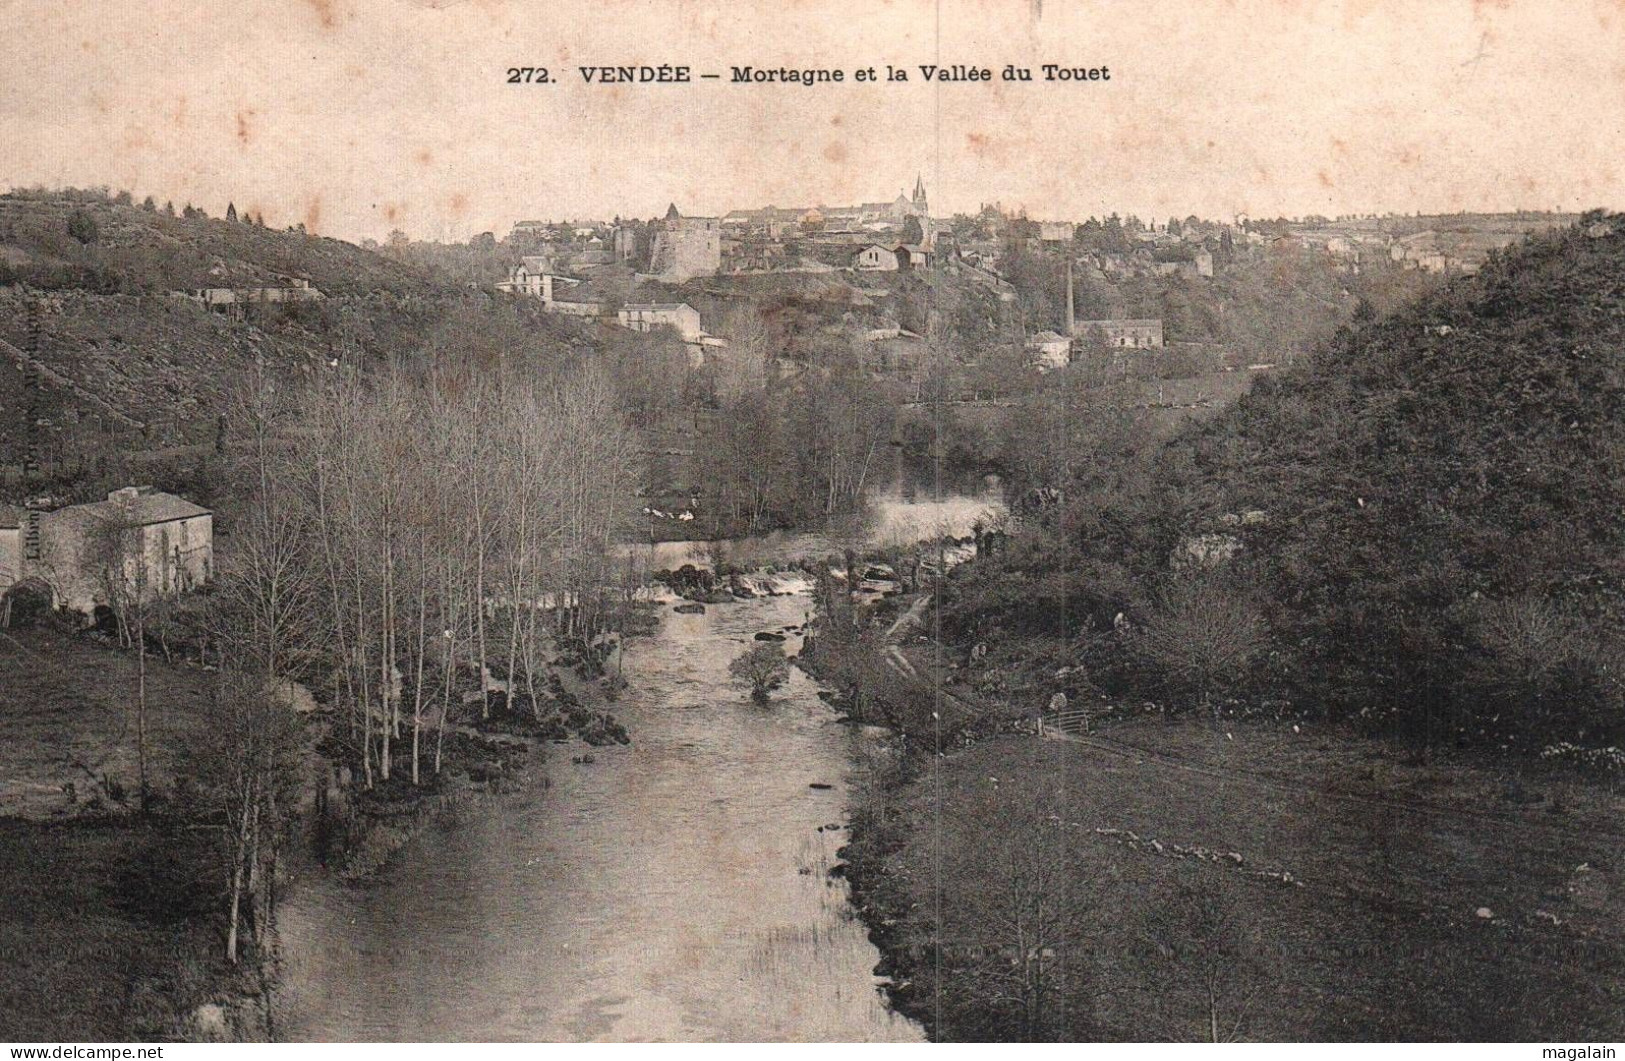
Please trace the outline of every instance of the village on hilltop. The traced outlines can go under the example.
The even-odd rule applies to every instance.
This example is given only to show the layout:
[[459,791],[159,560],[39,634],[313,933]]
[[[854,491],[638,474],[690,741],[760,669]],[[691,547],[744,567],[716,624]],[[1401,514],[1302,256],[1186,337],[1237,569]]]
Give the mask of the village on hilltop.
[[[524,220],[514,223],[503,245],[521,252],[498,289],[540,299],[549,312],[588,318],[607,318],[640,332],[668,325],[684,340],[696,365],[726,341],[708,333],[696,308],[681,301],[625,301],[622,296],[642,281],[678,285],[709,277],[844,277],[860,289],[884,284],[884,274],[938,272],[962,278],[1013,303],[1018,291],[1004,268],[1013,252],[1061,265],[1081,283],[1108,285],[1140,279],[1212,280],[1234,264],[1289,254],[1307,257],[1353,276],[1375,266],[1440,276],[1471,275],[1494,253],[1530,233],[1562,222],[1562,217],[1546,214],[1440,218],[1438,227],[1423,227],[1413,218],[1393,217],[1213,222],[1194,217],[1147,223],[1113,214],[1104,221],[1036,221],[989,205],[973,217],[933,218],[923,177],[917,175],[912,192],[886,201],[837,206],[743,208],[715,217],[686,216],[674,202],[659,219],[559,222]],[[1070,293],[1065,314],[1053,321],[1028,322],[1026,346],[1039,368],[1069,364],[1079,343],[1088,342],[1122,350],[1157,350],[1166,344],[1161,319],[1125,316],[1077,317]]]

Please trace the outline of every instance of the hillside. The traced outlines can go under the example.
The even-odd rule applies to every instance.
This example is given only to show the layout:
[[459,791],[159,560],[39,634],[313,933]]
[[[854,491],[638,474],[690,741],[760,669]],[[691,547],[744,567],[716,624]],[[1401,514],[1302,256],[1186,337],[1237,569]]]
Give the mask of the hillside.
[[449,286],[431,273],[339,240],[310,235],[300,230],[276,230],[241,221],[182,216],[117,202],[97,193],[62,191],[0,194],[0,285],[17,282],[44,289],[81,289],[102,293],[157,294],[208,286],[240,286],[275,282],[280,277],[300,277],[330,297],[387,294],[399,296],[430,296]]
[[[546,359],[595,347],[591,328],[540,313],[539,307],[493,297],[348,243],[241,222],[175,216],[82,193],[27,193],[0,196],[0,471],[13,478],[31,445],[50,475],[127,454],[212,444],[230,391],[256,364],[282,378],[306,377],[345,363],[373,364],[453,349],[477,357],[503,351]],[[234,313],[215,312],[175,293],[200,287],[247,288],[284,285],[305,280],[323,296],[309,301],[233,307]]]
[[1186,434],[1166,455],[1164,485],[1187,530],[1227,513],[1263,510],[1270,519],[1244,533],[1252,578],[1272,602],[1281,632],[1306,648],[1297,667],[1343,678],[1342,710],[1387,719],[1405,730],[1426,725],[1502,742],[1527,739],[1527,725],[1588,743],[1618,736],[1616,677],[1625,585],[1619,538],[1625,490],[1625,226],[1616,220],[1589,222],[1530,242],[1482,271],[1381,322],[1360,327],[1324,348],[1308,370],[1260,387],[1207,429]]
[[[1248,1039],[1547,1040],[1576,1028],[1599,1040],[1618,1035],[1622,1010],[1618,822],[1625,769],[1625,614],[1620,540],[1625,486],[1625,218],[1593,217],[1495,256],[1477,276],[1454,281],[1382,319],[1364,313],[1296,369],[1259,375],[1250,392],[1210,417],[1148,439],[1089,387],[1064,408],[1024,405],[1029,453],[1064,454],[1024,480],[1056,488],[1042,505],[1017,503],[1013,526],[978,540],[979,557],[952,569],[942,592],[942,644],[909,621],[928,614],[926,593],[853,606],[869,625],[851,624],[837,594],[816,631],[811,660],[856,717],[901,727],[855,817],[847,877],[884,953],[892,1000],[943,1040],[1052,1039],[1141,1041],[1229,1035]],[[1053,961],[1020,966],[1034,939],[1054,940]]]
[[1191,425],[1149,454],[1084,461],[1061,512],[1035,519],[998,562],[971,565],[957,577],[951,625],[967,635],[992,623],[1064,639],[1054,650],[1078,666],[1068,692],[1188,706],[1211,699],[1234,709],[1342,720],[1430,745],[1441,741],[1564,755],[1563,742],[1597,750],[1624,737],[1625,573],[1619,545],[1625,478],[1625,221],[1594,216],[1496,255],[1477,276],[1456,280],[1384,319],[1355,321],[1299,369],[1261,378],[1250,393],[1210,421]]

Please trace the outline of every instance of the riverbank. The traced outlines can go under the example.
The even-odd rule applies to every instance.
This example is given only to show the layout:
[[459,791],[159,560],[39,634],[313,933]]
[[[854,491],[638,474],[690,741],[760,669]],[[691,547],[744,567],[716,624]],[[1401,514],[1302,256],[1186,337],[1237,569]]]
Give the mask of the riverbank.
[[[275,1034],[266,1000],[276,960],[245,938],[238,965],[225,960],[225,888],[211,831],[177,781],[188,772],[184,750],[209,734],[214,673],[178,655],[168,662],[155,650],[146,660],[148,810],[140,814],[135,696],[138,679],[136,658],[103,637],[47,623],[0,632],[0,948],[10,959],[0,973],[0,1013],[16,1016],[10,1028],[19,1040],[185,1041],[269,1039]],[[566,665],[548,686],[542,720],[523,703],[511,714],[499,695],[484,719],[478,700],[457,706],[446,733],[438,779],[431,773],[433,733],[426,740],[423,785],[411,785],[409,762],[399,759],[391,780],[366,791],[350,779],[335,741],[320,739],[333,723],[320,707],[304,716],[311,749],[297,790],[308,794],[284,849],[277,889],[284,894],[306,875],[329,873],[354,883],[375,875],[421,830],[470,796],[502,792],[557,742],[580,740],[584,746],[624,743],[629,736],[612,715],[614,683],[581,677]]]
[[[577,932],[576,921],[603,922],[602,947],[649,898],[644,864],[628,880],[619,907],[594,894],[601,871],[613,896],[618,863],[603,838],[619,836],[646,861],[657,849],[671,881],[700,874],[711,882],[703,896],[673,897],[668,915],[638,935],[661,931],[708,903],[707,922],[691,926],[715,934],[717,975],[737,979],[728,924],[747,934],[786,971],[776,995],[743,1000],[706,1034],[803,1038],[913,1037],[917,1032],[875,1000],[852,1004],[872,987],[873,950],[850,917],[843,886],[827,874],[844,833],[831,826],[849,801],[843,778],[853,753],[845,739],[830,741],[828,709],[801,675],[767,712],[734,692],[727,665],[760,632],[796,638],[811,604],[807,559],[831,556],[804,541],[744,544],[734,555],[761,562],[726,573],[725,602],[706,615],[682,614],[662,590],[647,601],[665,617],[633,642],[633,665],[652,688],[624,688],[576,673],[577,660],[556,659],[559,684],[540,723],[522,700],[511,715],[499,696],[484,720],[478,698],[459,703],[447,729],[440,782],[411,786],[409,760],[397,758],[390,782],[364,792],[338,746],[311,760],[302,790],[344,809],[341,819],[300,831],[283,849],[282,904],[312,896],[364,908],[374,893],[411,888],[431,857],[415,848],[444,846],[467,824],[523,815],[580,865],[571,900],[552,888],[535,901],[558,904],[554,937],[534,941],[544,949]],[[34,1039],[178,1040],[286,1037],[267,1001],[286,969],[257,959],[247,940],[240,967],[225,961],[223,887],[200,831],[182,817],[133,815],[135,657],[95,638],[45,625],[6,633],[0,651],[0,945],[26,959],[0,975],[0,1012],[29,1014],[20,1033]],[[214,675],[194,662],[149,653],[146,674],[154,789],[173,790],[174,750],[208,721]],[[767,880],[779,906],[798,909],[809,936],[781,939],[779,921],[761,925],[716,897],[735,898]],[[525,841],[494,833],[487,847],[459,850],[458,859],[500,862]],[[498,908],[531,885],[503,864],[488,902]],[[831,978],[809,1012],[797,994],[809,966]],[[622,718],[641,742],[640,724],[656,736],[653,748],[622,747]],[[707,865],[717,848],[751,838],[726,865]],[[306,728],[327,729],[339,722],[316,703]],[[581,740],[579,753],[546,755],[559,739]],[[805,763],[807,776],[785,777],[785,755]],[[588,801],[578,815],[551,806],[569,797]],[[634,1038],[646,1027],[671,1028],[635,1022],[619,1026]],[[399,931],[394,909],[376,931]],[[674,960],[669,975],[681,985],[686,966]],[[417,1016],[402,1013],[390,1027],[412,1027]],[[337,921],[315,936],[327,939],[349,922]],[[714,819],[701,836],[683,831]]]
[[[1102,1040],[1209,1039],[1478,1040],[1614,1039],[1625,1033],[1625,920],[1624,797],[1548,764],[1515,765],[1468,753],[1422,757],[1340,730],[1287,722],[1168,723],[1140,716],[1077,740],[1045,740],[1000,723],[989,735],[943,743],[896,733],[854,810],[852,838],[842,852],[855,902],[884,958],[892,1004],[942,1040],[1033,1039]],[[1016,714],[995,704],[987,713],[1000,718]],[[955,700],[973,703],[961,684]]]
[[[409,757],[396,759],[388,779],[378,778],[372,788],[340,785],[320,800],[311,843],[321,868],[349,882],[361,882],[385,868],[391,858],[438,815],[454,814],[459,803],[472,794],[497,794],[521,783],[520,774],[546,758],[546,747],[579,741],[588,748],[629,743],[630,735],[611,710],[622,683],[599,662],[594,666],[560,658],[532,704],[528,695],[515,694],[512,704],[499,683],[483,697],[470,678],[446,719],[443,735],[438,723],[425,729],[419,783],[412,783]],[[327,778],[348,776],[338,741],[322,742],[319,773]]]
[[131,822],[123,818],[84,818],[53,824],[0,820],[0,949],[7,957],[0,969],[0,1012],[7,1014],[7,1039],[20,1042],[85,1041],[166,1041],[201,1037],[207,1031],[191,1023],[200,1008],[226,1033],[232,1019],[263,1027],[255,1000],[261,992],[258,970],[249,965],[234,968],[225,962],[212,911],[187,870],[201,858],[193,850],[197,835],[172,821]]

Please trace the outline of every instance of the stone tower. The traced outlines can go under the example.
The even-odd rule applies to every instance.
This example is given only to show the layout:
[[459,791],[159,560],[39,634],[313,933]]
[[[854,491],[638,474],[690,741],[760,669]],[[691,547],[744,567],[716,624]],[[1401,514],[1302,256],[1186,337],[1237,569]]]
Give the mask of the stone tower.
[[680,283],[697,276],[715,275],[721,265],[721,238],[720,221],[715,218],[688,217],[682,216],[673,203],[652,238],[650,274],[667,282]]

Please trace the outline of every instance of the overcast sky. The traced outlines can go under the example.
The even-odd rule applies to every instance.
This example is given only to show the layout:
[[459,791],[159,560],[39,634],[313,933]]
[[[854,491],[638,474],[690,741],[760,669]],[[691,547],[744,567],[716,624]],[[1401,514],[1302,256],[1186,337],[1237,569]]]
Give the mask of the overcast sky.
[[[222,211],[229,199],[280,226],[300,220],[319,232],[355,239],[401,227],[415,236],[461,238],[524,218],[655,216],[674,200],[685,213],[890,199],[922,173],[937,216],[997,201],[1040,218],[1078,218],[1113,210],[1150,217],[1620,206],[1625,198],[1625,5],[1615,0],[809,0],[441,0],[302,0],[220,3],[0,1],[0,185],[106,185]],[[927,83],[918,64],[1037,65],[1107,66],[1110,81],[1050,84]],[[724,78],[681,85],[586,86],[580,64],[682,63]],[[729,85],[729,66],[842,67],[847,83],[812,87]],[[549,66],[557,85],[506,85],[509,66]],[[909,83],[856,84],[853,69],[905,66]]]

